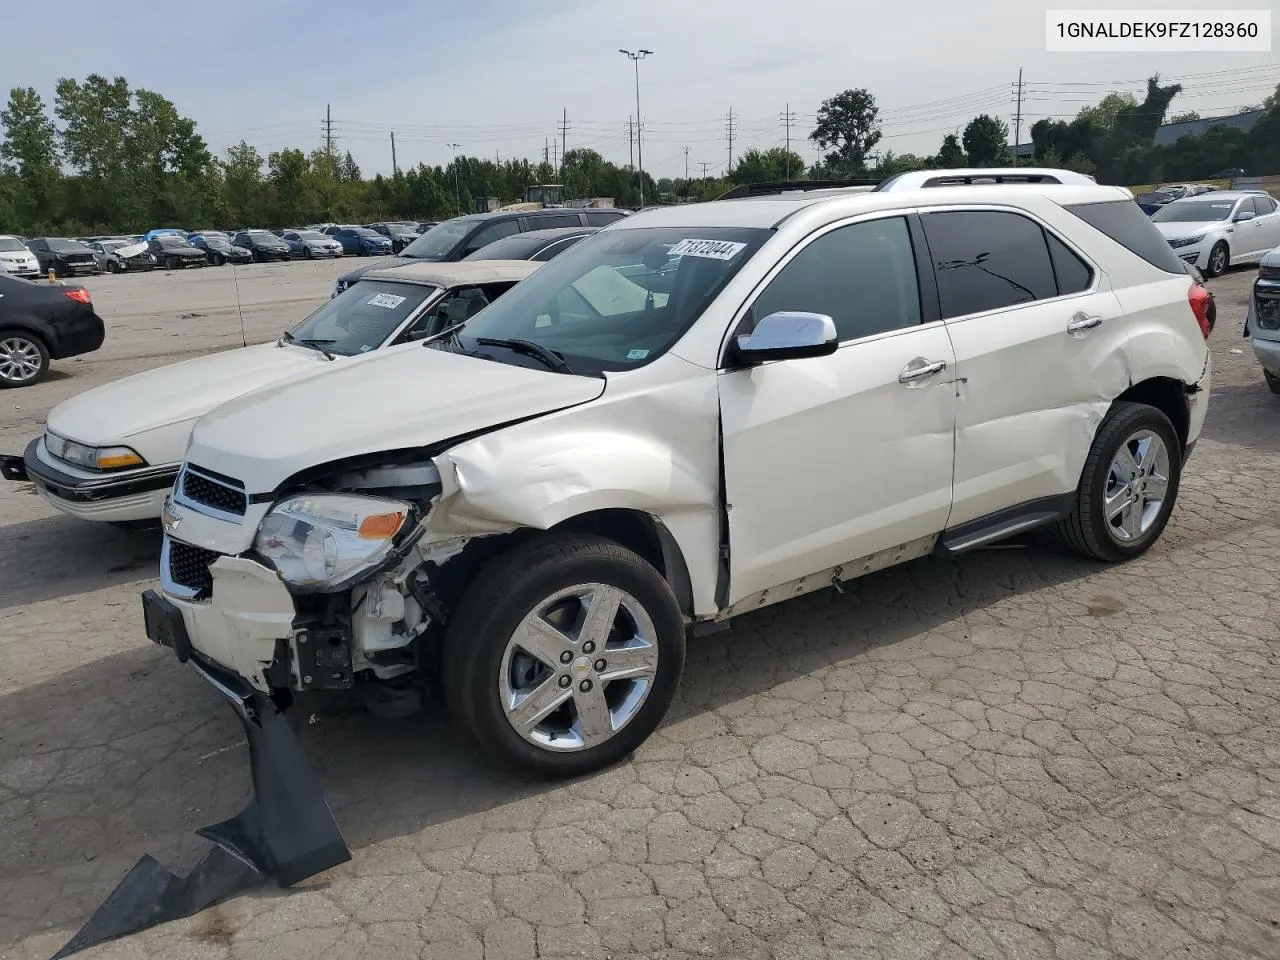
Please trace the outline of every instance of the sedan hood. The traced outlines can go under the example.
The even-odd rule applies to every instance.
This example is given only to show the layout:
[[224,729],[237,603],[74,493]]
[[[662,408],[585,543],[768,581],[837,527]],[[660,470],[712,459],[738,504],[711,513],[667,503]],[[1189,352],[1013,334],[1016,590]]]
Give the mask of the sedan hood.
[[1280,267],[1280,246],[1278,246],[1265,254],[1260,263],[1260,267],[1264,267],[1273,268]]
[[138,243],[116,248],[113,252],[117,255],[123,258],[131,258],[146,252],[148,246],[144,243]]
[[409,344],[342,362],[330,363],[312,375],[300,376],[231,401],[196,422],[186,460],[243,482],[251,494],[268,493],[299,471],[349,457],[434,444],[455,437],[591,401],[601,395],[606,384],[603,379],[546,372]]
[[[109,445],[129,442],[138,435],[162,427],[196,419],[220,403],[254,389],[328,362],[319,354],[309,349],[266,344],[216,353],[142,372],[79,394],[53,408],[46,423],[56,434],[89,445]],[[180,447],[173,462],[181,458]]]
[[1203,235],[1219,225],[1212,222],[1155,222],[1154,225],[1163,237],[1167,240],[1180,239]]

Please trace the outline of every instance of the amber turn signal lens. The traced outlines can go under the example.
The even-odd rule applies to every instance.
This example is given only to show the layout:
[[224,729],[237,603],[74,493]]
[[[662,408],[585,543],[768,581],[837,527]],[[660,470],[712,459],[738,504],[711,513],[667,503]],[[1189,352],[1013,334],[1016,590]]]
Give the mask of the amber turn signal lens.
[[98,454],[97,459],[97,467],[104,470],[143,465],[144,462],[140,456],[132,452],[122,452],[111,454]]
[[399,511],[395,513],[372,515],[363,519],[358,529],[358,535],[361,539],[374,540],[384,540],[389,539],[397,533],[403,522],[405,515]]

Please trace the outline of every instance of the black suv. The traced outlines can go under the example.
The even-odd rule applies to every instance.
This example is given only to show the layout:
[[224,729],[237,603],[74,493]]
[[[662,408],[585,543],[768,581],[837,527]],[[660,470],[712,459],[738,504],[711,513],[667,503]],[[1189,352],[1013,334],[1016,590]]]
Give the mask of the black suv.
[[385,259],[349,272],[338,279],[333,295],[340,293],[367,271],[422,261],[456,262],[497,240],[529,231],[565,227],[603,227],[629,215],[629,211],[613,208],[577,208],[567,207],[525,211],[494,212],[461,216],[437,224],[403,249],[395,258]]

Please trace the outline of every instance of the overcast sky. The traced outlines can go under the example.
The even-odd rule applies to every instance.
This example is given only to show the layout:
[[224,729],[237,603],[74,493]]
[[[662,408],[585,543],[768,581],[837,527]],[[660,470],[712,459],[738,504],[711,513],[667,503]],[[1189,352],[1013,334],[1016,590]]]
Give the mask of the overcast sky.
[[[194,120],[216,154],[243,138],[265,153],[288,146],[319,146],[327,103],[340,149],[350,150],[366,174],[391,173],[390,131],[395,130],[399,166],[447,162],[454,142],[464,154],[539,157],[567,109],[567,147],[591,146],[618,163],[628,160],[627,117],[635,112],[634,67],[617,48],[654,50],[640,65],[644,168],[658,176],[683,174],[687,147],[691,174],[723,172],[728,156],[725,118],[733,108],[735,151],[783,144],[786,105],[799,116],[791,136],[807,162],[817,157],[807,138],[821,99],[850,87],[867,87],[880,103],[884,151],[935,153],[943,136],[985,111],[1012,123],[1017,70],[1025,71],[1023,141],[1030,123],[1043,116],[1067,117],[1112,89],[1140,92],[1150,72],[1185,84],[1170,112],[1228,113],[1261,100],[1280,80],[1277,53],[1086,54],[1045,52],[1044,7],[1011,0],[986,0],[980,5],[924,0],[905,6],[878,6],[875,20],[849,0],[652,0],[627,3],[595,0],[337,3],[329,0],[220,0],[210,3],[62,0],[52,23],[45,5],[6,0],[0,90],[32,85],[52,104],[56,79],[102,73],[163,94]],[[1127,9],[1158,6],[1130,0]]]

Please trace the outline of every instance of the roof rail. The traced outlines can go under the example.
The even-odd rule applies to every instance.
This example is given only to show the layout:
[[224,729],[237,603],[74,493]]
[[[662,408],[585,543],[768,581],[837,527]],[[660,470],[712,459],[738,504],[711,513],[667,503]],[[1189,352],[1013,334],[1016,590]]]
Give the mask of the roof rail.
[[874,187],[880,184],[878,179],[861,179],[776,181],[745,183],[734,187],[715,199],[722,200],[780,194],[792,192],[803,192],[854,187]]
[[1088,175],[1060,169],[1025,167],[1007,168],[977,168],[911,171],[889,178],[876,186],[876,192],[883,192],[910,189],[963,185],[1001,184],[1053,184],[1096,185],[1096,180]]

